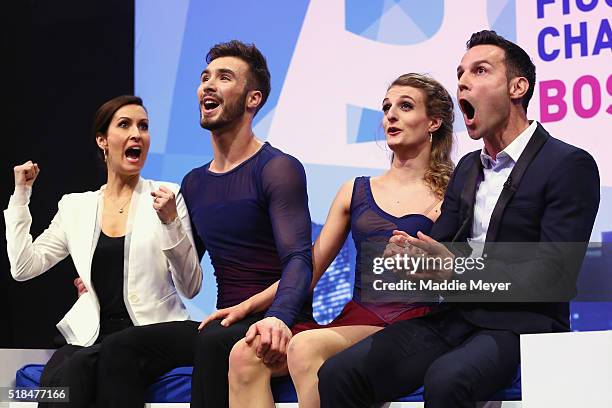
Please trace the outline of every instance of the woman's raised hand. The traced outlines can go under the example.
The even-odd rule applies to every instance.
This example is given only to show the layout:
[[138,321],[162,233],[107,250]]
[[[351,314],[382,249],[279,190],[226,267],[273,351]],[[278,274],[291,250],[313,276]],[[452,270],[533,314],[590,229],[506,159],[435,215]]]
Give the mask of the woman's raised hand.
[[178,216],[177,211],[175,194],[170,190],[164,186],[160,186],[158,190],[150,193],[154,198],[153,202],[153,206],[158,216],[162,223],[167,224],[171,223]]
[[36,178],[40,171],[37,163],[33,163],[32,161],[28,161],[25,163],[14,167],[14,172],[15,186],[32,186]]

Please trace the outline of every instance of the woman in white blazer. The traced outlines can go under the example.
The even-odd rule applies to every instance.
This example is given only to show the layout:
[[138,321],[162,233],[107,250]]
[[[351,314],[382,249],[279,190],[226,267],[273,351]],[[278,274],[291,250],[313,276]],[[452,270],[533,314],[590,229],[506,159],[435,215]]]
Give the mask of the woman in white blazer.
[[56,351],[45,368],[41,381],[42,386],[70,386],[70,404],[60,406],[86,407],[94,400],[95,375],[100,341],[126,327],[176,320],[186,320],[189,316],[177,292],[192,299],[201,289],[202,273],[192,236],[190,220],[178,185],[142,179],[140,174],[145,162],[150,143],[147,113],[140,98],[133,96],[121,96],[104,103],[94,117],[94,135],[107,169],[107,182],[99,191],[67,194],[59,201],[57,213],[46,230],[33,241],[29,231],[32,221],[28,206],[33,184],[39,172],[38,165],[30,161],[14,168],[15,190],[5,211],[7,249],[13,278],[19,281],[31,279],[47,271],[70,254],[85,289],[75,304],[57,325],[67,344]]

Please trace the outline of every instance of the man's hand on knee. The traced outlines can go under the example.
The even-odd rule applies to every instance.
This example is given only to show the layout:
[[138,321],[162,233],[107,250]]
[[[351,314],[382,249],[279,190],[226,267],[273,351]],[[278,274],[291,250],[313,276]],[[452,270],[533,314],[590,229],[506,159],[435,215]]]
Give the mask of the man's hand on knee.
[[246,301],[234,306],[217,310],[204,319],[200,324],[198,328],[201,331],[206,325],[212,321],[221,319],[220,324],[225,327],[228,327],[232,324],[243,319],[251,313],[250,305]]
[[273,317],[267,317],[251,325],[245,336],[245,340],[249,345],[259,334],[260,340],[256,352],[257,357],[263,359],[265,364],[272,365],[278,362],[284,361],[286,358],[287,347],[292,337],[291,330],[286,326],[284,322],[277,318]]

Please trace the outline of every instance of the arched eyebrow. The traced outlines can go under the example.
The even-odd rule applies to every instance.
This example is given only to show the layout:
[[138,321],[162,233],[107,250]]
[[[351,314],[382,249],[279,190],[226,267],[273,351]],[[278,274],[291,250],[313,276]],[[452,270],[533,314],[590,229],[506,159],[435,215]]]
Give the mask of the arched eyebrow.
[[[409,99],[414,103],[416,103],[416,101],[412,96],[405,94],[399,96],[398,99]],[[389,98],[384,98],[382,102],[383,104],[387,102],[389,102]]]
[[140,122],[144,121],[148,122],[149,121],[148,117],[134,118],[126,116],[122,116],[117,118],[116,117],[116,121],[126,120],[131,122],[134,121]]
[[[480,59],[470,63],[468,67],[469,68],[477,66],[481,64],[486,64],[490,66],[493,66],[491,62],[487,59]],[[457,68],[457,75],[459,76],[465,72],[465,68],[461,65],[460,64]]]
[[228,74],[232,76],[233,77],[235,77],[235,72],[232,70],[228,68],[219,68],[218,70],[217,68],[217,73],[220,74]]
[[[232,69],[226,68],[219,68],[215,70],[218,75],[221,74],[227,74],[233,77],[237,76],[236,75],[235,73]],[[203,70],[200,76],[200,78],[204,76],[206,74],[211,74],[211,71],[207,68]]]
[[404,94],[406,95],[401,95],[400,94],[399,99],[409,99],[414,103],[416,103],[416,101],[412,96],[408,95]]

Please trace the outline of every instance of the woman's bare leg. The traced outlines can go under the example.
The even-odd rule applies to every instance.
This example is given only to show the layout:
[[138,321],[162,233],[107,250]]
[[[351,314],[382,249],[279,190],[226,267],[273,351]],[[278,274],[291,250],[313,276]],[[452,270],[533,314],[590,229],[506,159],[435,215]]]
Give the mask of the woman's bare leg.
[[382,329],[383,327],[358,325],[360,326],[346,326],[308,330],[297,334],[290,340],[287,359],[288,368],[296,388],[300,408],[318,408],[320,404],[319,400],[317,372],[325,360]]

